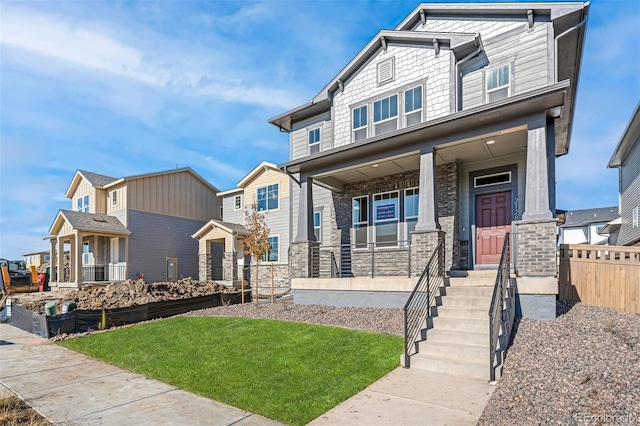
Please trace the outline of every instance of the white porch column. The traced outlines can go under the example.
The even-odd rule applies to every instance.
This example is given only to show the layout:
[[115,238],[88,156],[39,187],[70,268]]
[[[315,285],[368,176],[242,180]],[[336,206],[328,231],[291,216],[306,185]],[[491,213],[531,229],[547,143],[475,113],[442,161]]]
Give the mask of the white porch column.
[[314,230],[313,213],[313,199],[312,190],[313,182],[312,178],[304,176],[300,176],[300,183],[299,207],[298,214],[298,229],[295,242],[310,241],[316,241]]
[[418,231],[431,231],[440,229],[437,214],[436,177],[435,149],[428,149],[430,150],[421,151],[420,158],[419,200],[418,213],[418,219],[415,230]]
[[56,253],[56,245],[57,239],[51,237],[50,242],[50,259],[49,263],[50,267],[50,273],[49,280],[52,282],[57,282],[57,278],[55,274],[55,266],[57,262]]
[[521,220],[526,221],[552,219],[553,215],[550,209],[549,194],[549,175],[548,164],[546,120],[543,118],[535,122],[529,123],[527,149],[526,189],[525,200],[525,210]]
[[57,272],[56,276],[57,280],[56,282],[64,282],[64,241],[59,237],[57,237],[58,254],[57,259]]
[[83,253],[82,232],[76,232],[74,245],[75,261],[73,265],[75,273],[75,283],[79,286],[82,284],[83,280],[82,265],[83,267]]

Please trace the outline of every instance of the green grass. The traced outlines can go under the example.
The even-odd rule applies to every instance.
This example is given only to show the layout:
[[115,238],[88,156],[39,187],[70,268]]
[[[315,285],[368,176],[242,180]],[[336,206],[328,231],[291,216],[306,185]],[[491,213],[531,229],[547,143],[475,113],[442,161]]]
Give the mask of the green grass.
[[399,365],[399,356],[402,350],[402,337],[315,325],[281,321],[218,317],[178,317],[61,342],[61,345],[118,366],[190,391],[285,423],[297,425],[307,423],[366,387]]

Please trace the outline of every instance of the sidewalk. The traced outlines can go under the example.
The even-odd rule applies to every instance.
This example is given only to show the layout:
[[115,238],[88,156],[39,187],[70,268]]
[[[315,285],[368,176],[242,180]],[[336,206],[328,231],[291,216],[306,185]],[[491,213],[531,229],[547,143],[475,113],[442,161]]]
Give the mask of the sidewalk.
[[416,425],[475,425],[484,409],[495,388],[486,381],[478,379],[457,378],[446,374],[399,367],[381,379],[313,421],[310,426],[335,425],[401,425],[405,426]]
[[129,372],[64,348],[7,324],[0,324],[0,384],[16,393],[41,414],[57,425],[182,425],[236,425],[241,426],[264,425],[280,425],[276,421],[187,392],[170,385]]

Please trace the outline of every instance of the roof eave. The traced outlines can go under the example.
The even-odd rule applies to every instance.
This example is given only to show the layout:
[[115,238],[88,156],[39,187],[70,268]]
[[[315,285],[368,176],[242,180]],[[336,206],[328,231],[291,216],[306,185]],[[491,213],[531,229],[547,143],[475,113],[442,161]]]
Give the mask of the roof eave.
[[640,137],[640,101],[636,107],[634,112],[616,147],[608,164],[608,168],[620,167],[636,140]]

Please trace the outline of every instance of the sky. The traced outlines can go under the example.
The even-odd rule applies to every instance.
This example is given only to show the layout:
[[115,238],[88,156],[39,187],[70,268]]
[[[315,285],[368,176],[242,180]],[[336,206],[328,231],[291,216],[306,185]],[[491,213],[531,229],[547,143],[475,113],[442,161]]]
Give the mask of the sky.
[[[18,258],[27,253],[49,249],[45,238],[58,210],[71,208],[71,201],[63,196],[77,168],[117,177],[189,166],[222,191],[233,187],[262,160],[278,163],[288,160],[288,135],[269,124],[267,119],[311,100],[381,29],[392,29],[418,5],[417,1],[210,2],[204,1],[63,1],[0,1],[0,257]],[[567,210],[618,205],[617,170],[606,167],[640,97],[640,2],[636,0],[595,0],[591,3],[569,155],[557,159],[557,207]]]

